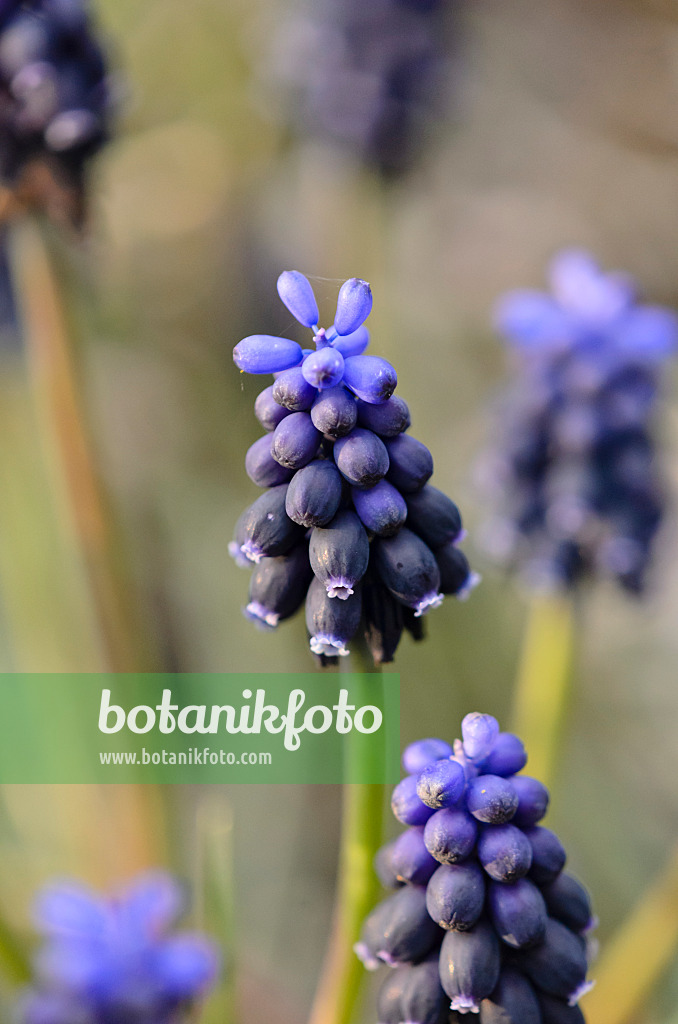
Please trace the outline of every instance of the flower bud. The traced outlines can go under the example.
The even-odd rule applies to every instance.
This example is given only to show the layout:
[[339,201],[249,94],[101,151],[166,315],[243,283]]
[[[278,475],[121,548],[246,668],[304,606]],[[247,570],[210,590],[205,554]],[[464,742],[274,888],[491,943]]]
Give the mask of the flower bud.
[[422,802],[417,793],[417,776],[411,775],[406,777],[397,784],[393,791],[391,801],[391,808],[395,817],[405,825],[425,825],[433,813],[432,809],[428,807]]
[[407,518],[407,506],[399,491],[386,481],[382,479],[372,487],[367,489],[352,488],[352,499],[357,513],[366,529],[379,536],[390,536],[398,532]]
[[307,327],[312,328],[318,324],[319,314],[317,303],[310,283],[304,275],[297,271],[286,271],[280,274],[277,283],[277,290],[280,297],[285,306],[300,323]]
[[270,435],[266,434],[253,443],[248,450],[245,457],[245,466],[247,474],[258,487],[272,487],[289,482],[294,474],[293,470],[282,466],[271,456],[271,440]]
[[558,920],[575,933],[581,934],[595,927],[596,921],[593,915],[588,891],[574,877],[562,871],[554,881],[544,886],[542,892],[549,914]]
[[481,829],[477,845],[477,852],[481,865],[494,881],[505,883],[513,883],[528,873],[532,859],[532,850],[529,840],[519,828],[510,824],[488,825]]
[[463,794],[465,785],[465,776],[462,767],[450,758],[433,762],[426,766],[418,777],[417,792],[420,799],[428,806],[437,810],[455,805]]
[[357,331],[370,314],[373,300],[370,285],[362,279],[352,278],[343,283],[339,292],[334,327],[338,335],[345,336]]
[[387,479],[404,494],[414,493],[424,486],[433,473],[433,458],[427,447],[408,434],[401,434],[385,442],[390,462]]
[[480,1004],[480,1024],[543,1024],[537,995],[529,982],[517,971],[507,968],[503,968],[497,985],[491,995]]
[[287,339],[265,335],[253,335],[241,340],[235,347],[233,351],[233,358],[236,365],[241,371],[253,374],[272,373],[282,371],[300,364],[302,357],[302,349],[297,343]]
[[309,586],[306,601],[306,623],[310,636],[310,649],[315,654],[329,657],[346,656],[349,652],[346,645],[355,633],[360,622],[361,610],[361,601],[359,589],[342,601],[331,599],[321,581],[314,577]]
[[312,421],[315,427],[322,433],[336,439],[344,436],[350,433],[356,425],[357,419],[357,408],[355,399],[342,385],[320,391],[315,399],[310,412]]
[[414,774],[418,774],[431,762],[451,757],[454,749],[445,741],[437,738],[429,738],[412,742],[404,751],[402,755],[402,764],[405,771]]
[[516,735],[506,732],[500,732],[491,751],[479,764],[483,772],[504,777],[512,776],[523,769],[527,762],[527,755],[522,741]]
[[467,795],[467,806],[470,813],[480,821],[493,824],[502,824],[511,820],[514,815],[518,805],[518,796],[511,782],[498,776],[488,775],[483,775],[469,781]]
[[404,527],[395,537],[378,539],[373,543],[375,566],[383,582],[397,599],[415,611],[415,615],[420,616],[430,607],[437,607],[442,601],[442,595],[438,593],[440,578],[438,568],[432,553],[420,538]]
[[484,907],[486,888],[483,872],[476,864],[469,862],[462,864],[445,864],[438,866],[428,883],[426,899],[428,911],[432,919],[443,929],[465,931],[474,926],[479,919]]
[[273,431],[280,421],[288,415],[290,410],[276,402],[273,394],[274,390],[274,384],[262,390],[255,401],[254,408],[255,415],[263,428],[269,432]]
[[369,404],[380,404],[390,398],[397,385],[397,374],[393,366],[381,357],[366,355],[357,355],[345,359],[344,382],[360,399]]
[[575,1003],[592,986],[585,981],[587,970],[586,948],[583,940],[554,918],[547,918],[545,937],[541,944],[525,951],[521,959],[521,968],[535,986],[547,994]]
[[361,426],[371,430],[382,437],[393,437],[405,431],[410,425],[410,416],[409,409],[405,401],[399,395],[392,395],[389,399],[379,404],[370,404],[358,399],[357,405],[358,421]]
[[438,867],[437,863],[427,850],[424,844],[423,835],[423,827],[418,826],[410,828],[399,836],[391,845],[390,854],[390,864],[398,881],[425,886]]
[[529,827],[536,824],[545,816],[549,802],[549,791],[539,780],[527,776],[517,775],[511,777],[510,781],[518,796],[518,806],[512,822],[520,827]]
[[315,575],[325,588],[329,597],[345,600],[353,593],[353,589],[366,572],[369,559],[369,542],[364,529],[355,513],[349,510],[343,510],[325,527],[316,527],[311,534],[309,550],[310,564]]
[[317,454],[320,444],[321,436],[314,426],[308,413],[304,412],[295,412],[281,421],[274,431],[271,443],[271,451],[273,458],[283,466],[294,469],[299,469],[311,462]]
[[441,945],[439,968],[441,984],[451,1000],[451,1009],[463,1013],[478,1012],[480,1002],[491,994],[498,981],[500,969],[499,942],[492,928],[486,921],[479,921],[473,929],[466,931],[448,931]]
[[389,466],[388,456],[383,442],[372,432],[356,427],[350,434],[336,441],[334,447],[334,459],[340,471],[347,481],[355,486],[364,488],[371,487],[385,476]]
[[286,511],[290,519],[302,526],[309,528],[328,525],[335,517],[341,501],[343,484],[341,476],[332,461],[314,460],[296,472],[289,485],[286,498]]
[[424,842],[428,850],[437,861],[444,864],[452,864],[466,859],[473,852],[478,834],[478,825],[475,819],[461,808],[450,807],[439,810],[427,820],[424,831]]
[[402,980],[401,1019],[409,1024],[449,1024],[449,1001],[440,983],[438,957],[432,955],[423,962],[409,966]]
[[355,948],[356,954],[369,967],[369,963],[380,960],[388,964],[409,963],[421,960],[432,948],[439,934],[438,928],[429,916],[426,907],[425,890],[419,886],[407,885],[377,905],[364,923],[360,941]]
[[462,532],[462,524],[460,512],[456,504],[441,491],[430,485],[425,485],[421,490],[407,496],[408,522],[409,528],[416,532],[434,552],[448,543],[458,541]]
[[474,712],[465,716],[461,724],[464,752],[469,758],[475,761],[481,760],[491,752],[499,732],[498,722],[493,716]]
[[561,871],[566,861],[566,852],[556,834],[541,825],[523,829],[523,833],[528,840],[532,850],[532,862],[529,874],[531,879],[538,885],[542,886],[554,881]]
[[276,402],[293,412],[308,411],[311,407],[317,395],[317,389],[304,376],[303,365],[294,367],[277,376],[272,393]]
[[501,939],[510,946],[520,949],[537,944],[544,938],[546,925],[547,911],[544,899],[538,888],[526,878],[522,878],[509,885],[494,881],[490,883],[488,893],[488,903],[493,924]]
[[321,390],[333,388],[341,383],[344,373],[344,359],[340,352],[329,346],[310,353],[305,359],[301,367],[304,378],[313,388]]
[[255,568],[250,581],[249,600],[246,611],[248,617],[266,627],[275,628],[279,622],[293,615],[302,604],[312,575],[308,559],[308,548],[305,542],[291,549],[287,555],[263,558]]
[[370,338],[368,329],[361,325],[357,330],[347,335],[337,337],[332,343],[332,347],[341,353],[345,359],[349,358],[353,356],[362,355],[369,344]]
[[260,496],[245,512],[242,529],[244,538],[241,548],[242,553],[253,562],[257,563],[265,556],[276,556],[285,554],[303,535],[303,530],[289,519],[285,511],[285,502],[288,485],[284,484],[272,488]]

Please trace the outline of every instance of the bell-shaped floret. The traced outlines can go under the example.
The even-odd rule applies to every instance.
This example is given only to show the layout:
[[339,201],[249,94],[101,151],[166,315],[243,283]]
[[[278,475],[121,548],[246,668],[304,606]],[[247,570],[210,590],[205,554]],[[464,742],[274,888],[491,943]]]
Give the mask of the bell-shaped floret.
[[547,828],[540,826],[534,826],[523,830],[523,833],[528,840],[532,850],[532,862],[529,874],[531,879],[539,886],[545,885],[555,880],[562,870],[566,861],[566,852],[557,835]]
[[499,776],[483,775],[473,779],[469,782],[466,800],[469,812],[481,822],[496,824],[502,824],[509,821],[514,815],[518,805],[518,797],[515,789],[510,781]]
[[452,806],[458,802],[464,792],[465,784],[465,777],[463,769],[456,761],[448,758],[435,761],[429,764],[423,769],[418,778],[417,791],[420,798],[426,805],[436,810]]
[[391,801],[391,808],[395,817],[405,825],[425,825],[428,820],[434,812],[422,802],[417,793],[417,776],[410,775],[401,780],[393,790]]
[[357,405],[358,421],[361,426],[371,430],[382,437],[393,437],[405,431],[410,425],[410,416],[409,409],[405,401],[399,395],[393,395],[387,400],[379,404],[370,404],[358,399]]
[[441,491],[431,485],[425,485],[421,490],[407,496],[408,526],[417,533],[434,552],[448,543],[458,541],[462,533],[462,522],[459,510],[455,503]]
[[488,901],[491,918],[497,932],[503,941],[512,947],[521,949],[541,942],[545,934],[547,911],[544,899],[538,888],[526,878],[522,878],[510,885],[494,881],[490,882],[488,894]]
[[485,921],[480,921],[469,931],[448,931],[441,945],[439,965],[441,984],[451,1000],[450,1008],[461,1013],[478,1012],[480,1003],[492,993],[498,981],[500,969],[499,943],[493,928]]
[[412,1024],[448,1024],[449,1016],[449,1001],[440,983],[438,961],[437,955],[432,955],[421,963],[409,966],[403,980],[403,988],[401,1001],[402,1021]]
[[334,447],[334,459],[340,471],[347,481],[357,487],[364,488],[372,487],[385,476],[389,466],[389,459],[383,442],[373,432],[356,427],[352,432],[336,441]]
[[398,881],[425,886],[439,865],[425,848],[423,837],[423,827],[419,826],[410,828],[398,836],[391,846],[390,853],[390,864]]
[[345,436],[351,432],[357,423],[357,407],[355,398],[341,385],[318,392],[310,412],[312,421],[315,427],[322,433],[335,439]]
[[374,961],[382,961],[388,964],[411,963],[423,959],[432,948],[440,933],[427,911],[425,889],[414,885],[407,885],[377,905],[364,923],[360,941],[356,944],[355,952],[368,968]]
[[543,1024],[537,996],[529,981],[517,971],[505,966],[501,972],[498,984],[490,996],[480,1004],[480,1024]]
[[385,480],[381,479],[374,487],[366,489],[352,488],[352,494],[353,502],[357,513],[366,529],[378,536],[392,536],[398,532],[407,519],[407,506],[400,492]]
[[361,400],[369,404],[380,404],[390,398],[397,385],[397,374],[393,366],[381,357],[366,355],[357,355],[345,359],[344,382]]
[[289,517],[298,524],[308,528],[328,525],[334,518],[340,505],[343,489],[343,481],[334,463],[326,460],[314,460],[296,472],[289,485],[286,498],[286,510]]
[[517,775],[511,777],[510,781],[518,795],[518,806],[512,822],[521,827],[529,827],[535,825],[545,816],[549,802],[549,792],[545,785],[538,780],[528,776]]
[[295,412],[281,421],[274,431],[271,443],[271,451],[273,458],[283,466],[294,469],[299,469],[311,462],[317,454],[322,437],[313,425],[309,414],[305,412]]
[[289,482],[294,474],[294,470],[281,466],[273,457],[271,453],[271,440],[270,435],[266,434],[253,443],[248,450],[245,457],[245,466],[247,474],[258,487],[272,487]]
[[597,922],[592,912],[589,894],[582,884],[571,875],[561,872],[555,880],[543,887],[542,892],[549,914],[565,925],[577,934],[581,934],[595,927]]
[[241,548],[242,553],[253,562],[258,563],[264,556],[276,556],[284,554],[303,536],[303,530],[288,517],[285,510],[285,503],[288,484],[284,484],[272,488],[260,496],[243,514],[242,534],[244,538]]
[[477,845],[478,858],[484,869],[496,882],[513,883],[527,874],[532,862],[532,849],[529,841],[521,829],[509,824],[487,825],[481,829]]
[[442,596],[439,592],[440,574],[433,554],[420,538],[405,527],[393,538],[381,538],[373,542],[375,566],[383,582],[395,597],[405,605],[413,609],[418,617],[431,607],[437,607],[442,601]]
[[316,300],[310,283],[304,275],[297,271],[286,271],[280,274],[277,283],[278,294],[286,307],[299,322],[306,327],[313,328],[319,323],[319,312]]
[[286,555],[262,559],[256,567],[250,580],[249,601],[246,610],[248,617],[264,626],[275,628],[279,622],[293,615],[303,603],[312,574],[308,559],[308,547],[305,542],[296,546]]
[[341,287],[338,296],[334,327],[338,335],[343,336],[351,334],[361,326],[370,314],[373,300],[370,285],[362,279],[353,278],[346,281]]
[[407,434],[401,434],[385,442],[390,461],[388,480],[404,494],[409,494],[421,490],[430,478],[433,472],[433,460],[429,449],[419,441]]
[[273,373],[286,370],[299,364],[302,358],[302,349],[297,343],[287,339],[265,335],[253,335],[241,340],[235,347],[233,351],[233,358],[236,365],[241,371],[253,374]]
[[329,597],[345,600],[352,594],[354,589],[367,570],[369,559],[369,542],[365,531],[356,514],[348,509],[338,513],[334,519],[325,527],[318,527],[313,530],[310,540],[309,552],[310,564],[315,575],[325,588]]
[[474,850],[479,830],[478,822],[462,808],[451,807],[441,809],[431,816],[426,823],[424,831],[424,842],[428,850],[437,861],[443,864],[453,864],[468,858]]
[[257,397],[254,404],[254,409],[255,415],[263,428],[269,432],[273,431],[280,421],[289,415],[290,410],[279,404],[274,397],[274,385],[270,385],[261,392]]
[[303,372],[303,366],[296,366],[278,376],[272,388],[274,400],[292,412],[309,411],[317,395],[317,389],[306,378]]
[[428,882],[426,899],[428,911],[432,919],[441,927],[447,930],[465,931],[473,927],[480,918],[485,903],[486,887],[485,877],[482,870],[474,863],[468,862],[461,864],[444,864],[439,866]]
[[587,965],[586,945],[583,939],[576,935],[560,922],[552,918],[547,918],[544,942],[537,946],[524,951],[521,957],[521,969],[538,989],[550,995],[567,1000],[574,1004],[592,985],[586,982]]
[[329,657],[346,656],[349,652],[347,645],[358,629],[361,615],[361,596],[358,589],[344,600],[338,601],[330,598],[322,582],[314,576],[309,586],[306,601],[306,623],[310,636],[310,649],[315,654]]

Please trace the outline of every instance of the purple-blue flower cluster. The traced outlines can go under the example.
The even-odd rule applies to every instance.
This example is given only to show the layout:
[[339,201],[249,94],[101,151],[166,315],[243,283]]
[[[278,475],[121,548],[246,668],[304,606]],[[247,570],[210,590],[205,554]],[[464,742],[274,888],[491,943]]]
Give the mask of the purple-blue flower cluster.
[[353,277],[341,286],[333,325],[327,329],[319,327],[319,310],[309,280],[297,271],[286,271],[278,279],[278,292],[284,304],[301,324],[313,331],[314,348],[305,349],[288,339],[265,335],[248,336],[234,348],[234,362],[243,372],[274,375],[274,382],[255,399],[255,415],[266,432],[246,453],[246,471],[254,483],[266,490],[240,517],[230,549],[239,564],[254,564],[246,614],[261,626],[273,628],[305,603],[311,650],[323,658],[348,654],[347,644],[361,625],[376,663],[391,661],[404,628],[420,636],[419,617],[449,594],[464,597],[478,580],[457,544],[464,537],[459,509],[447,496],[429,484],[434,462],[427,447],[407,433],[411,417],[406,403],[395,394],[397,371],[383,358],[364,354],[370,339],[364,324],[373,304],[368,282]]
[[105,57],[91,25],[85,0],[25,0],[0,4],[0,178],[14,188],[22,189],[22,195],[40,189],[40,178],[34,173],[37,166],[47,168],[54,178],[68,188],[82,191],[86,163],[108,137],[111,105]]
[[451,745],[440,739],[419,740],[405,749],[402,760],[407,775],[393,791],[392,810],[408,829],[378,852],[375,867],[384,887],[396,890],[367,917],[356,952],[370,971],[384,963],[393,968],[379,989],[377,1021],[381,1024],[448,1024],[468,1013],[479,1013],[481,1024],[583,1024],[584,1018],[576,1002],[592,985],[586,979],[590,947],[586,935],[595,925],[587,892],[575,878],[563,871],[567,854],[555,833],[540,824],[548,808],[549,792],[539,781],[522,773],[528,758],[519,737],[499,730],[498,722],[490,715],[471,713],[462,722],[462,738]]
[[373,0],[368,5],[357,0],[321,0],[311,5],[286,36],[286,52],[282,55],[283,75],[295,93],[294,115],[304,133],[327,139],[354,153],[360,160],[386,177],[400,175],[412,168],[430,134],[431,126],[440,115],[448,80],[448,59],[445,42],[450,9],[440,0]]
[[78,883],[49,884],[37,897],[34,918],[43,940],[35,958],[35,981],[19,1006],[18,1024],[185,1024],[197,1002],[204,997],[216,979],[219,959],[215,945],[202,934],[172,930],[183,910],[183,892],[174,879],[163,873],[153,873],[140,877],[126,889],[106,899]]
[[614,578],[629,592],[640,593],[645,587],[653,542],[662,518],[664,498],[657,464],[652,424],[662,368],[678,344],[678,317],[669,309],[638,303],[634,281],[620,273],[603,273],[587,252],[564,251],[553,260],[550,269],[551,294],[528,290],[509,293],[497,304],[496,326],[509,342],[517,364],[515,383],[500,409],[497,426],[498,442],[482,468],[482,481],[500,511],[485,530],[485,545],[491,554],[520,570],[527,583],[535,587],[568,588],[593,575]]

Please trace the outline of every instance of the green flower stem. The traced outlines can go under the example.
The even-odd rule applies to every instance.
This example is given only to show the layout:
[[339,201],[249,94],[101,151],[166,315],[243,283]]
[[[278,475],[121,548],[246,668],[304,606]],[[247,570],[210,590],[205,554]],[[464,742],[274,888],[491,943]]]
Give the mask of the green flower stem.
[[643,1005],[665,968],[672,962],[678,942],[678,845],[664,867],[614,936],[606,945],[605,953],[595,967],[596,986],[583,1000],[583,1009],[590,1024],[628,1024],[637,1019]]
[[[333,922],[325,960],[308,1024],[349,1024],[353,1020],[366,970],[352,950],[359,938],[363,921],[378,900],[379,884],[372,862],[382,840],[384,789],[383,785],[354,783],[343,785],[342,831],[339,855],[338,878]],[[383,689],[383,677],[375,669],[366,652],[360,652],[353,658],[355,671],[372,673],[369,679],[365,679],[355,688],[356,704],[375,703],[375,691]],[[365,748],[350,746],[348,771],[351,776],[360,778],[361,764],[357,762]],[[373,746],[368,756],[371,762],[376,756]]]
[[12,225],[10,234],[14,277],[28,358],[31,386],[43,437],[43,444],[51,466],[57,494],[65,508],[72,548],[83,569],[96,618],[103,669],[110,671],[151,671],[156,668],[149,646],[149,630],[145,631],[124,566],[125,561],[96,464],[89,428],[85,415],[69,323],[53,258],[38,222],[25,216]]
[[552,780],[567,711],[572,670],[575,628],[575,611],[572,599],[568,595],[558,594],[534,596],[530,607],[514,697],[513,727],[524,743],[529,755],[529,773],[549,786]]

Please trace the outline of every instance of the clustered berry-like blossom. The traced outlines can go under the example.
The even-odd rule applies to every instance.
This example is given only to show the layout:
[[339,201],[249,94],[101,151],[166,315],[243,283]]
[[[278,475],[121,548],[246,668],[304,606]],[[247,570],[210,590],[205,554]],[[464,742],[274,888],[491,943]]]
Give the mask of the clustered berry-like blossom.
[[214,983],[219,963],[215,945],[202,934],[171,931],[183,910],[182,891],[174,879],[162,873],[152,873],[138,878],[129,888],[106,899],[78,883],[51,884],[40,893],[35,904],[35,922],[44,939],[36,957],[34,985],[21,1002],[18,1018],[20,1024],[186,1024],[192,1009]]
[[[65,189],[75,193],[74,205],[81,203],[86,163],[107,138],[110,118],[110,98],[105,59],[92,28],[84,0],[11,0],[0,5],[0,179],[30,201],[49,203],[49,194],[41,170]],[[76,220],[80,211],[73,210],[72,217]]]
[[663,364],[675,351],[678,340],[678,318],[671,310],[638,303],[634,281],[620,273],[603,273],[588,253],[565,250],[553,260],[550,270],[551,294],[534,291],[511,292],[500,300],[495,323],[510,343],[517,362],[516,382],[500,410],[497,445],[482,467],[483,484],[500,510],[484,531],[487,550],[506,563],[518,567],[528,584],[540,587],[571,587],[587,576],[613,577],[627,590],[638,594],[645,588],[653,541],[661,520],[664,502],[651,423]]
[[334,324],[327,330],[318,326],[319,310],[309,281],[297,271],[286,271],[277,280],[281,300],[300,323],[312,330],[315,349],[303,349],[292,340],[264,335],[246,337],[234,349],[234,362],[244,373],[273,374],[276,380],[255,399],[255,414],[267,433],[251,446],[245,459],[247,474],[265,492],[240,516],[230,551],[241,564],[255,563],[246,614],[261,626],[273,628],[305,603],[311,650],[324,658],[348,654],[347,644],[362,623],[375,662],[391,661],[404,627],[419,636],[418,617],[442,602],[444,593],[464,597],[477,581],[457,543],[464,536],[458,507],[428,482],[434,469],[430,451],[406,432],[411,421],[407,404],[395,394],[397,371],[384,358],[364,354],[370,338],[364,324],[373,304],[369,284],[356,278],[345,281],[339,292]]
[[493,716],[472,712],[462,722],[463,741],[423,740],[407,746],[402,759],[407,776],[394,788],[392,812],[409,829],[379,851],[375,865],[383,886],[397,890],[367,917],[355,952],[371,971],[384,962],[394,968],[384,980],[378,999],[378,1024],[446,1024],[468,1013],[479,1013],[481,1024],[583,1024],[584,1018],[576,1002],[592,985],[586,981],[589,945],[585,936],[595,924],[587,892],[576,879],[562,870],[567,856],[556,834],[539,824],[548,809],[549,793],[539,781],[521,773],[528,759],[521,740],[513,734],[502,732]]
[[373,0],[369,4],[356,0],[315,0],[288,34],[283,74],[296,88],[295,114],[303,131],[340,144],[386,177],[408,171],[422,148],[431,124],[439,113],[446,86],[448,59],[445,52],[446,19],[450,9],[440,0]]

